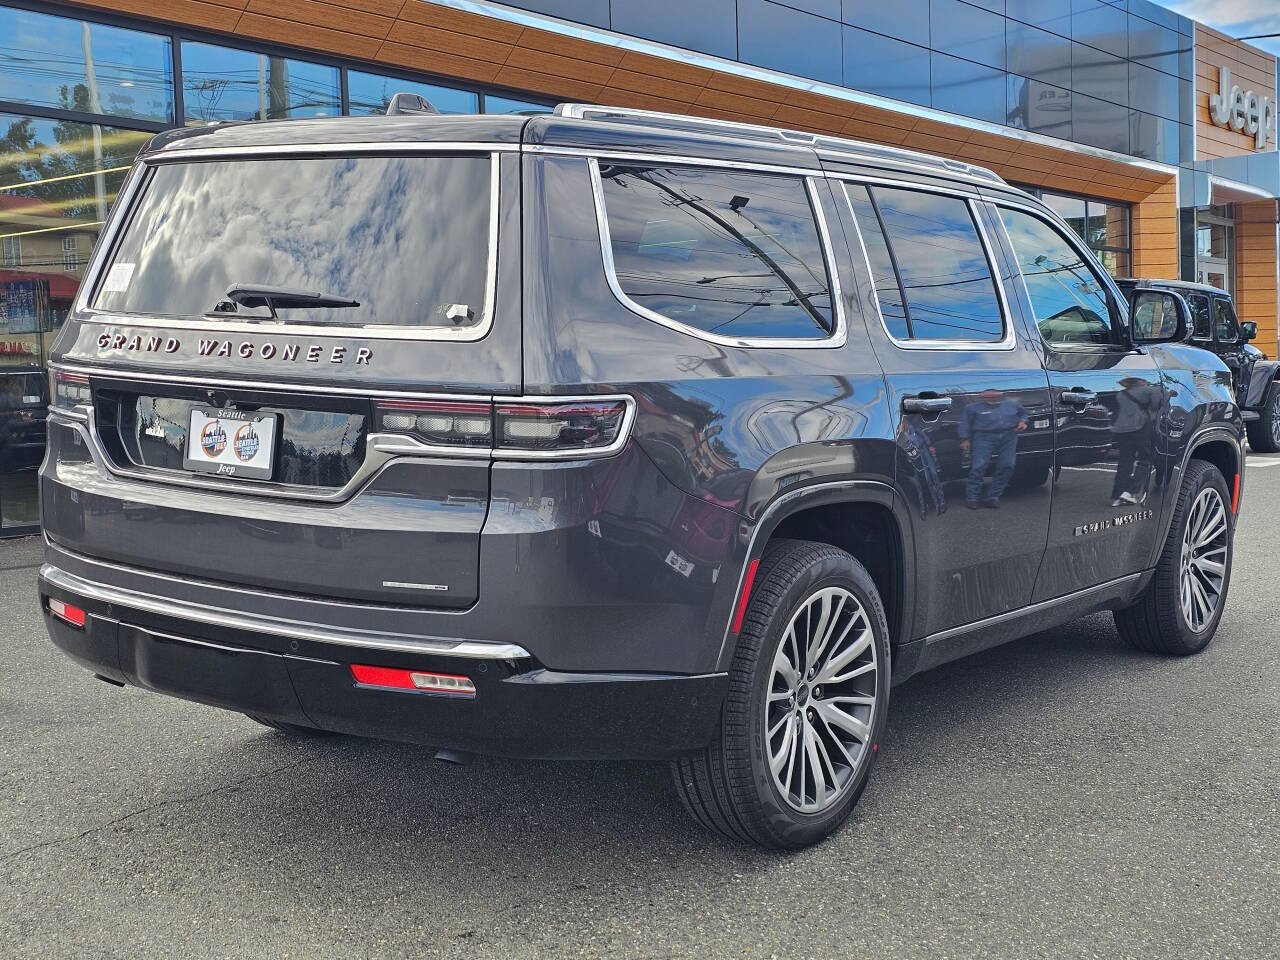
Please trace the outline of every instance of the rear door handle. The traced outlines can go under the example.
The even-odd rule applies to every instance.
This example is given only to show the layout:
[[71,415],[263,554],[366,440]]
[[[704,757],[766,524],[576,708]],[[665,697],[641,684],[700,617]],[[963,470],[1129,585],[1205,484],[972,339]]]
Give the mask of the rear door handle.
[[1098,396],[1096,392],[1088,390],[1078,389],[1075,389],[1061,392],[1059,399],[1064,403],[1079,407],[1084,407],[1096,401]]
[[938,414],[947,410],[952,406],[952,399],[948,397],[933,397],[903,396],[901,403],[902,412],[909,413]]

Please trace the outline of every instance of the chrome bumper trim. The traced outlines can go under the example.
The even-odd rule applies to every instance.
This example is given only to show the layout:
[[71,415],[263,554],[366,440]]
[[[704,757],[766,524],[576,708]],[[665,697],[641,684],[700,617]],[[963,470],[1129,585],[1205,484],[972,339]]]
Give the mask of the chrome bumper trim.
[[92,600],[163,616],[272,635],[357,648],[485,660],[513,660],[532,656],[517,644],[469,640],[452,641],[365,634],[357,631],[331,628],[309,623],[276,619],[222,608],[214,608],[109,586],[84,579],[49,563],[43,563],[39,577],[53,586]]

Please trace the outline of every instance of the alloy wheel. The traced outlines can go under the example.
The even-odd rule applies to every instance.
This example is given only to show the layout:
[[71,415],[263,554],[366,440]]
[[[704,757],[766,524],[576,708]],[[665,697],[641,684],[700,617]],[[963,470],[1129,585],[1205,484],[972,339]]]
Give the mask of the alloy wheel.
[[1280,404],[1272,404],[1271,409],[1272,413],[1270,426],[1272,439],[1275,446],[1280,447]]
[[1220,602],[1225,581],[1228,545],[1229,523],[1226,506],[1220,493],[1214,487],[1200,490],[1190,510],[1183,537],[1179,583],[1181,609],[1187,624],[1194,633],[1202,632],[1212,620]]
[[764,734],[768,763],[778,792],[792,808],[805,813],[819,813],[831,807],[847,793],[868,750],[875,717],[879,667],[872,624],[861,602],[844,587],[825,587],[811,594],[792,616],[776,650],[766,691]]

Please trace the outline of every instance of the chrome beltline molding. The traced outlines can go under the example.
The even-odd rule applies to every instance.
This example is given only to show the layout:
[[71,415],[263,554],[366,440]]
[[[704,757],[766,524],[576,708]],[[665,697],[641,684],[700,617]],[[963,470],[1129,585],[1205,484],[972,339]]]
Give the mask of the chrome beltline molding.
[[[351,630],[342,630],[310,623],[278,619],[221,608],[215,608],[110,586],[85,579],[47,562],[40,567],[40,577],[49,584],[95,601],[153,614],[270,635],[357,648],[487,660],[507,660],[530,658],[528,651],[516,644],[473,640],[452,641],[412,638],[401,635],[373,635]],[[81,558],[88,562],[146,575],[148,571],[140,571]]]
[[885,110],[913,118],[923,118],[966,129],[993,134],[1006,139],[1061,149],[1171,176],[1176,176],[1177,166],[1133,157],[1105,149],[1061,140],[980,120],[964,117],[855,90],[834,84],[808,79],[715,56],[506,6],[484,0],[427,0],[435,5],[590,42],[615,49],[640,53],[672,62],[695,66],[721,73]]

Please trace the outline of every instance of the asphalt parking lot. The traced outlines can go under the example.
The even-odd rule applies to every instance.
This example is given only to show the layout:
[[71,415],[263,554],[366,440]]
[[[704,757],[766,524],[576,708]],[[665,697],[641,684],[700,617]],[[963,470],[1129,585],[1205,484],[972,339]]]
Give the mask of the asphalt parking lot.
[[706,835],[685,819],[662,763],[480,761],[464,768],[439,764],[428,749],[342,738],[291,741],[228,713],[94,681],[55,651],[44,637],[34,602],[38,541],[0,543],[0,677],[0,955],[8,957],[787,957],[1272,957],[1280,940],[1280,591],[1280,459],[1252,458],[1228,609],[1215,643],[1201,656],[1179,662],[1137,654],[1122,646],[1107,615],[1019,641],[915,678],[896,690],[888,731],[871,784],[847,827],[818,848],[794,855],[765,854]]

